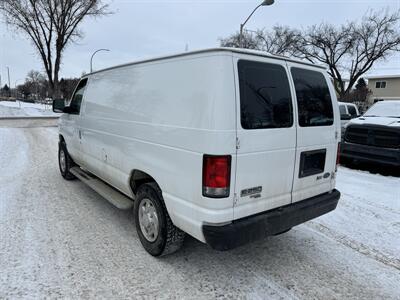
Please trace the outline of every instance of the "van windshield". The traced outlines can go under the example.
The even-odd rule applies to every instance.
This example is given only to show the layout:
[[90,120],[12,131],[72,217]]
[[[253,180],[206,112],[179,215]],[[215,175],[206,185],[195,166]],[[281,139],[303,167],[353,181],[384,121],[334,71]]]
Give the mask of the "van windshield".
[[291,127],[293,123],[292,102],[287,74],[284,68],[280,65],[241,60],[238,63],[240,95],[241,119],[242,128],[247,129],[257,129],[274,128]]
[[325,78],[321,72],[297,68],[292,68],[291,71],[294,81],[298,105],[299,125],[303,127],[320,126],[327,126],[333,124],[333,108],[329,88],[325,79]]

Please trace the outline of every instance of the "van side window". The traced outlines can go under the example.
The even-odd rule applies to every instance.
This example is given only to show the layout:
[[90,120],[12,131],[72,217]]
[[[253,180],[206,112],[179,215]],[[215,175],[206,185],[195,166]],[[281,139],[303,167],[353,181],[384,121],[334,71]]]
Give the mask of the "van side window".
[[294,81],[298,105],[299,125],[303,127],[320,126],[325,126],[332,125],[334,120],[333,117],[333,108],[329,89],[326,81],[322,73],[314,71],[298,68],[292,68],[291,71]]
[[73,110],[73,113],[78,114],[79,114],[83,96],[85,88],[87,83],[87,79],[84,79],[79,82],[79,83],[73,96],[69,105]]
[[256,62],[252,61],[240,60],[238,64],[240,96],[241,122],[242,128],[247,129],[278,128],[287,127],[291,127],[293,123],[293,114],[292,103],[288,78],[285,70],[282,66],[273,64]]

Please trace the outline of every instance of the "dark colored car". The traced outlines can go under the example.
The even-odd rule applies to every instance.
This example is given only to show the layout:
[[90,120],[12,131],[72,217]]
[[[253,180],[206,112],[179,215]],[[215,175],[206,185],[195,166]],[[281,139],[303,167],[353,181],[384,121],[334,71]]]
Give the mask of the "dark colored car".
[[341,156],[346,160],[354,160],[377,163],[391,166],[400,167],[400,101],[392,100],[394,101],[382,101],[375,104],[361,117],[354,119],[348,123],[345,132],[343,141],[341,147]]

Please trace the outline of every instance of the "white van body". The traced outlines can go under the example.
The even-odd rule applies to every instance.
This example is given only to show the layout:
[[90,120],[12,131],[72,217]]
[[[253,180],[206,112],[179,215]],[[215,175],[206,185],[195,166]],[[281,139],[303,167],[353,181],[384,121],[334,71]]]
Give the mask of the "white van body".
[[[122,65],[85,75],[82,79],[85,85],[78,114],[66,113],[61,116],[59,122],[60,140],[64,142],[73,161],[78,165],[131,199],[136,199],[134,178],[152,178],[160,188],[167,211],[174,225],[199,240],[211,244],[205,235],[206,228],[232,228],[237,220],[246,220],[251,216],[292,206],[307,199],[334,194],[335,202],[319,215],[335,208],[340,194],[335,189],[335,179],[338,143],[340,139],[340,115],[333,86],[324,68],[317,66],[255,51],[225,48],[218,48],[186,53]],[[266,64],[287,79],[286,97],[289,101],[291,125],[280,128],[244,129],[241,124],[240,60],[248,63],[250,72],[258,72],[255,63]],[[333,114],[330,126],[299,126],[298,106],[295,84],[292,74],[292,69],[311,71],[310,76],[319,75],[327,86]],[[203,165],[205,155],[222,155],[230,157],[230,182],[226,196],[218,198],[203,196]],[[322,169],[309,175],[301,176],[302,153],[314,155],[315,150],[321,159]],[[229,249],[237,245],[229,240],[228,246],[212,245],[215,249]],[[276,92],[274,86],[265,88],[272,93]],[[309,216],[300,222],[317,216]]]

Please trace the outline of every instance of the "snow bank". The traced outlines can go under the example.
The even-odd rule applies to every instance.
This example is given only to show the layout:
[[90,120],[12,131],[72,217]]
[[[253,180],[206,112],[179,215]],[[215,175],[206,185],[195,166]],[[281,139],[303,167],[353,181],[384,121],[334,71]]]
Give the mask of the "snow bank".
[[29,103],[17,101],[16,102],[10,101],[0,101],[0,117],[13,117],[36,116],[59,116],[60,114],[53,112],[51,105],[48,105],[36,103]]

